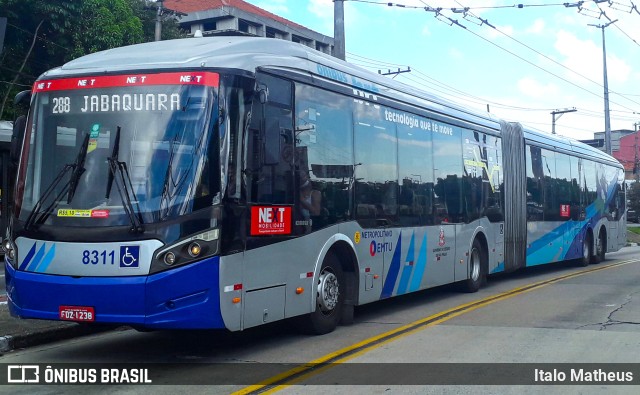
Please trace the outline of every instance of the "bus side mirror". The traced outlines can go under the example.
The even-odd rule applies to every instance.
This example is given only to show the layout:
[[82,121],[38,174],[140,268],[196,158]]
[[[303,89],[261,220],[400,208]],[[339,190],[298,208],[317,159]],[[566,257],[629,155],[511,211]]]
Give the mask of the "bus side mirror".
[[268,99],[268,90],[265,88],[258,90],[258,98],[260,103],[264,105],[265,104],[267,103]]
[[27,107],[30,105],[31,95],[31,91],[29,90],[19,92],[15,97],[14,100],[14,105],[18,106],[21,105]]
[[13,126],[10,149],[10,159],[12,163],[17,164],[19,160],[20,152],[24,138],[27,117],[24,115],[20,115],[15,121]]

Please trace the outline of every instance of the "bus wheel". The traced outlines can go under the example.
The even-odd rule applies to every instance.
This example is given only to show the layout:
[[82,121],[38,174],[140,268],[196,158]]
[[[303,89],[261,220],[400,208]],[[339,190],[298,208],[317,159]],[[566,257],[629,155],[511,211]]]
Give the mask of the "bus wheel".
[[336,328],[340,318],[341,311],[344,301],[346,288],[344,276],[338,259],[333,252],[329,252],[326,256],[322,265],[314,290],[316,293],[316,310],[308,315],[301,317],[300,328],[306,333],[318,335],[325,334],[331,332]]
[[470,293],[477,292],[484,281],[486,277],[486,271],[487,263],[482,245],[478,239],[475,239],[470,252],[469,263],[469,278],[462,283],[462,291]]
[[593,257],[593,263],[599,263],[605,260],[606,245],[606,241],[605,234],[603,230],[600,230],[598,238],[598,242],[596,244],[595,249],[595,253]]
[[583,253],[581,258],[579,262],[581,267],[582,266],[584,267],[589,265],[591,261],[592,249],[591,235],[587,232],[583,238]]

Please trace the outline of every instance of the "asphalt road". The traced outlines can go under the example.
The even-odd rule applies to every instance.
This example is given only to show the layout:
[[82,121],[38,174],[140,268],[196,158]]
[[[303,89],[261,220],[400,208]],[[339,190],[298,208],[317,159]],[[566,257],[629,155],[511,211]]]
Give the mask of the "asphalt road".
[[[15,394],[82,393],[116,394],[125,393],[169,394],[202,392],[224,394],[236,391],[267,390],[285,393],[472,393],[600,393],[604,390],[615,393],[630,393],[631,387],[599,384],[595,386],[426,386],[419,379],[431,365],[406,365],[432,363],[473,363],[480,367],[495,367],[496,383],[509,378],[509,367],[529,364],[636,363],[640,354],[640,247],[630,247],[609,255],[606,262],[586,268],[564,265],[553,265],[495,277],[477,294],[461,294],[450,286],[360,307],[356,311],[356,323],[324,336],[311,337],[299,334],[286,322],[232,334],[217,332],[177,332],[139,333],[131,330],[111,332],[8,353],[0,359],[1,364],[52,364],[56,366],[89,366],[93,363],[113,363],[118,365],[143,367],[145,363],[156,363],[150,371],[155,384],[181,384],[171,385],[32,386],[0,387]],[[380,363],[353,386],[326,386],[332,383],[353,383],[342,368],[347,365],[368,368]],[[285,385],[297,380],[298,385],[246,388],[246,384],[268,379],[282,373]],[[319,370],[311,361],[335,363]],[[410,386],[397,385],[403,378],[410,382],[417,377],[418,382]],[[206,388],[186,384],[203,382],[209,384]],[[292,377],[288,372],[296,366],[299,375]],[[55,365],[61,363],[78,363],[82,365]]]

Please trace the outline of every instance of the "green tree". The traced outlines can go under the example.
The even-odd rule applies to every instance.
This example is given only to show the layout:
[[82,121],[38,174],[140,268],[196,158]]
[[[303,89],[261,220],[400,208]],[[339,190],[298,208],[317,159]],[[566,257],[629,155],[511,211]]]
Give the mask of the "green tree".
[[[86,54],[111,48],[153,40],[155,27],[155,9],[147,5],[146,0],[0,0],[0,15],[9,18],[5,39],[5,47],[0,59],[0,105],[5,102],[11,103],[11,99],[21,90],[29,89],[37,77],[47,70],[61,65],[70,60]],[[174,38],[184,36],[175,20],[165,16],[163,24],[163,39]],[[13,106],[5,105],[1,110],[0,119],[14,119]]]
[[629,202],[629,209],[634,210],[638,213],[640,213],[640,183],[636,182],[631,184],[627,192],[627,199]]
[[[140,16],[141,20],[143,24],[144,40],[146,42],[154,41],[155,37],[155,29],[157,9],[157,5],[148,1],[130,0],[135,10],[136,15]],[[162,32],[161,39],[164,40],[183,38],[187,37],[187,32],[180,28],[178,20],[179,16],[169,13],[165,13],[162,18]]]
[[139,16],[135,15],[134,10],[131,5],[131,0],[84,0],[80,15],[71,33],[72,50],[65,61],[90,53],[125,45],[143,42],[144,37],[142,21]]

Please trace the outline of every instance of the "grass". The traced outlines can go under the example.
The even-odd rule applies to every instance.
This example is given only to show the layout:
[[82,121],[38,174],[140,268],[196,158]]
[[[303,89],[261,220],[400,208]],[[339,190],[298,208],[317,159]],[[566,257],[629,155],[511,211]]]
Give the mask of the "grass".
[[627,227],[627,230],[636,234],[640,235],[640,227]]

